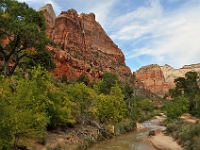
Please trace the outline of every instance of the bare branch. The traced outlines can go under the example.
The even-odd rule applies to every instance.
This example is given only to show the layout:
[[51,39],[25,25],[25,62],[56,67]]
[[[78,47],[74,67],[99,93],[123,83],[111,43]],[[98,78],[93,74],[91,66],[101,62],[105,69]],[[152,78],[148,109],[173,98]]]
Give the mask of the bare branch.
[[9,54],[8,57],[10,58],[13,53],[14,53],[16,48],[19,41],[19,35],[14,36],[16,37],[16,41],[13,48]]
[[23,47],[16,52],[19,53],[27,48],[28,47]]
[[14,66],[11,68],[10,73],[11,74],[13,74],[15,70],[18,65],[20,60],[28,54],[23,54],[23,56],[22,54],[19,58],[17,54],[16,57],[16,58]]
[[23,57],[27,56],[26,52],[25,54],[21,55],[18,60],[20,61]]
[[5,58],[5,54],[6,55],[2,46],[0,44],[0,53],[2,53]]

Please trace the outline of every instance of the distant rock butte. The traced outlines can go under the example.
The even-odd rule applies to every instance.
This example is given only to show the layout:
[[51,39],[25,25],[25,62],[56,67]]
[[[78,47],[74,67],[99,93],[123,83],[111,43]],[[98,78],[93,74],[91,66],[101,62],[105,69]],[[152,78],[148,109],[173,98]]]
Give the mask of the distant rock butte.
[[175,69],[169,65],[159,66],[156,64],[152,64],[147,66],[142,67],[134,73],[135,79],[135,84],[142,84],[141,88],[142,87],[143,87],[147,90],[158,95],[158,96],[163,97],[165,93],[167,93],[169,90],[170,89],[175,87],[174,79],[178,78],[179,77],[185,77],[185,74],[190,71],[200,72],[200,64],[186,65],[179,69]]
[[80,15],[73,9],[66,11],[62,11],[59,16],[55,19],[53,8],[49,4],[38,10],[43,11],[47,24],[47,31],[49,38],[56,44],[61,48],[57,48],[51,46],[47,46],[47,50],[52,51],[54,60],[56,64],[56,68],[51,72],[55,75],[60,77],[65,74],[68,79],[75,79],[79,77],[83,72],[87,75],[92,82],[92,80],[96,81],[101,78],[102,72],[111,72],[117,74],[120,79],[126,76],[131,76],[130,68],[126,66],[124,56],[122,52],[118,47],[108,36],[103,29],[99,23],[95,21],[95,14],[93,13],[86,14],[82,13]]

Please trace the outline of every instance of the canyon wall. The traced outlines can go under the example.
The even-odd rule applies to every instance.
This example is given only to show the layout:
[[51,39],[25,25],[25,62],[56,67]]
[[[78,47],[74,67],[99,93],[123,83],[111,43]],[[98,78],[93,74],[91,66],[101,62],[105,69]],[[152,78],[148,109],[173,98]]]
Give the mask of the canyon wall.
[[84,14],[86,13],[79,14],[73,9],[61,12],[58,17],[55,18],[53,9],[49,4],[38,10],[43,11],[47,24],[47,32],[49,37],[53,44],[48,46],[47,45],[47,49],[53,53],[53,57],[56,65],[56,68],[52,71],[54,75],[60,77],[65,74],[68,79],[74,79],[78,78],[81,74],[85,74],[89,77],[90,81],[96,81],[101,78],[102,72],[111,72],[117,74],[118,78],[123,78],[127,76],[131,76],[130,68],[126,66],[124,56],[122,52],[118,47],[109,37],[99,23],[95,19],[95,13]]
[[134,73],[135,81],[135,85],[143,85],[140,87],[143,87],[148,91],[156,94],[161,97],[163,97],[165,93],[167,93],[169,90],[170,89],[175,87],[174,79],[178,78],[179,77],[185,77],[185,74],[190,71],[200,72],[200,64],[186,65],[179,69],[175,69],[169,65],[159,66],[156,64],[152,64],[147,66],[142,67]]

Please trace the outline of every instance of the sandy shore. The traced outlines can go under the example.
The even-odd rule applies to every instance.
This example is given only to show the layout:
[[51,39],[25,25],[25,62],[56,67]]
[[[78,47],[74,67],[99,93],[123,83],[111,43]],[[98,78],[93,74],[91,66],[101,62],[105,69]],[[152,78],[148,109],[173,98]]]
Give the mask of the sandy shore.
[[173,138],[169,136],[166,136],[161,132],[157,134],[156,135],[149,138],[149,139],[155,147],[159,149],[160,150],[183,150],[183,148],[179,145],[178,144]]
[[[156,135],[154,136],[150,136],[152,137],[147,138],[150,143],[151,141],[152,147],[153,145],[156,149],[161,150],[183,150],[183,148],[170,136],[165,136],[162,131],[156,131]],[[162,116],[156,116],[153,118],[163,120],[167,117],[163,114]],[[189,122],[193,122],[195,121],[187,117],[183,117],[182,116],[182,120],[184,118],[184,120]],[[137,129],[141,129],[146,128],[141,124],[137,123]]]

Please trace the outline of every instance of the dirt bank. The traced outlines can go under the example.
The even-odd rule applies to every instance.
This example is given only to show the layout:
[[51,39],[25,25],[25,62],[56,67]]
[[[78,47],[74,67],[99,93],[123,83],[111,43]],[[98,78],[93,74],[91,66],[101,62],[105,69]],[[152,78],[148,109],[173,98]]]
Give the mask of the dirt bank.
[[[183,150],[183,148],[170,136],[168,136],[164,135],[162,131],[155,131],[155,135],[150,137],[149,138],[150,142],[157,148],[160,150]],[[157,119],[163,120],[166,119],[166,116],[164,115],[160,115],[162,116],[155,116],[156,120]]]
[[179,145],[178,144],[173,138],[169,136],[166,136],[161,132],[157,134],[156,135],[149,138],[149,139],[154,146],[160,150],[183,150],[183,148]]

